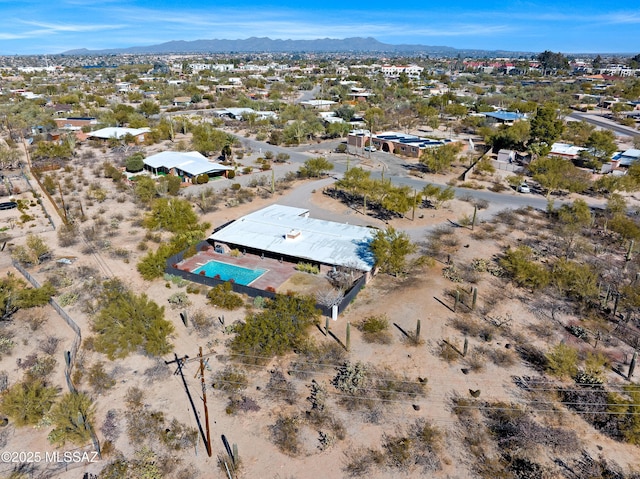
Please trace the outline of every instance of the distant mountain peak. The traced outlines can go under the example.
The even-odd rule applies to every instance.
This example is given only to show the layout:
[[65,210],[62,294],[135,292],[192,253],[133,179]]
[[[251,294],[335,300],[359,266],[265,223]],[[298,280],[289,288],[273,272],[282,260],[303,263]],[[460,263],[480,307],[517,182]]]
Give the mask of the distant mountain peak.
[[459,52],[455,48],[443,46],[408,45],[396,45],[383,43],[372,37],[355,37],[340,39],[327,38],[308,40],[274,39],[266,37],[251,37],[243,40],[207,39],[189,41],[181,40],[174,40],[155,45],[137,46],[125,48],[98,50],[89,50],[85,48],[70,50],[62,53],[66,55],[89,55],[122,54],[126,53],[135,54],[203,53],[333,53],[348,52],[371,53],[412,53],[453,54]]

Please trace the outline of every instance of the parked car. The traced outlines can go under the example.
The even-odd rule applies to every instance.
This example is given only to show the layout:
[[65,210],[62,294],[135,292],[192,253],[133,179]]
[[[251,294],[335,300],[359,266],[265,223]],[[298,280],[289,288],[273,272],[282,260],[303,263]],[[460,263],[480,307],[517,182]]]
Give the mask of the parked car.
[[519,185],[518,190],[521,193],[530,193],[531,191],[529,186],[527,183],[523,183]]
[[373,152],[377,151],[376,147],[374,146],[368,146],[364,148],[364,151]]

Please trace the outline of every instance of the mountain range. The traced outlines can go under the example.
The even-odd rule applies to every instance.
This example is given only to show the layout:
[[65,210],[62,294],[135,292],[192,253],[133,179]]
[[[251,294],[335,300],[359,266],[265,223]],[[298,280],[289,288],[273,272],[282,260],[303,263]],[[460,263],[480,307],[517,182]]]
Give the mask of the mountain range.
[[403,44],[398,45],[383,43],[371,37],[366,38],[356,37],[341,39],[288,40],[272,39],[266,37],[252,37],[247,39],[231,40],[220,39],[185,41],[171,41],[155,45],[139,46],[124,48],[98,50],[78,49],[66,51],[63,55],[98,55],[121,54],[160,54],[183,53],[195,54],[204,53],[339,53],[364,54],[369,53],[408,54],[415,55],[420,54],[452,57],[459,54],[467,56],[496,56],[509,53],[511,57],[516,53],[530,54],[530,52],[515,52],[472,50],[461,50],[445,46],[434,46]]

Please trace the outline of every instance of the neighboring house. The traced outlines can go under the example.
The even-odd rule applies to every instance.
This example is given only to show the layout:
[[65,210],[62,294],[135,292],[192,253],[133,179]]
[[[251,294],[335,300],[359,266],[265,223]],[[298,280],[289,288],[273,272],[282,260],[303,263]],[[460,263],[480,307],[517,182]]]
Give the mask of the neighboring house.
[[182,96],[180,97],[175,97],[173,100],[172,105],[176,107],[186,107],[191,105],[191,97],[186,96]]
[[251,114],[255,114],[257,120],[272,119],[277,118],[277,113],[272,111],[256,111],[251,108],[226,108],[224,109],[217,110],[213,113],[219,117],[226,117],[237,120],[244,120],[247,116]]
[[554,143],[551,148],[551,150],[548,155],[549,156],[567,159],[570,160],[575,160],[579,158],[580,152],[586,149],[586,148],[564,143]]
[[615,154],[612,160],[617,167],[629,167],[632,163],[640,161],[640,149],[631,149]]
[[217,85],[216,87],[216,91],[222,93],[242,88],[242,85],[230,84],[227,84],[223,85]]
[[410,64],[412,65],[384,65],[380,68],[382,73],[385,77],[394,78],[398,78],[402,73],[406,74],[409,78],[413,78],[415,79],[419,78],[424,69],[424,68],[416,65]]
[[284,259],[291,262],[306,261],[321,265],[350,267],[363,272],[370,272],[375,264],[369,245],[374,232],[371,228],[311,218],[307,209],[274,204],[240,218],[214,231],[208,240],[215,248],[218,244],[256,254],[265,254],[271,257]]
[[180,176],[184,182],[193,182],[193,178],[205,174],[211,177],[226,176],[228,171],[233,170],[233,167],[223,165],[219,163],[210,161],[198,152],[183,152],[165,151],[148,157],[143,160],[145,169],[155,175],[171,175]]
[[58,128],[68,130],[80,130],[82,127],[95,125],[98,123],[96,118],[92,117],[70,117],[66,118],[53,118]]
[[439,147],[451,142],[451,140],[431,139],[395,132],[386,132],[372,135],[368,130],[355,130],[350,132],[347,138],[348,145],[358,148],[362,148],[371,143],[376,149],[387,152],[408,157],[419,158],[426,149]]
[[150,128],[142,128],[138,129],[121,127],[108,127],[88,133],[88,138],[98,140],[107,141],[111,139],[124,139],[127,135],[131,135],[137,143],[141,143],[144,141],[146,133],[150,132]]
[[335,101],[327,100],[321,100],[315,99],[313,100],[303,101],[299,104],[306,108],[311,108],[326,111],[332,108],[336,103]]
[[526,118],[524,114],[517,112],[499,111],[494,112],[483,112],[483,114],[487,119],[488,123],[512,124],[516,121]]

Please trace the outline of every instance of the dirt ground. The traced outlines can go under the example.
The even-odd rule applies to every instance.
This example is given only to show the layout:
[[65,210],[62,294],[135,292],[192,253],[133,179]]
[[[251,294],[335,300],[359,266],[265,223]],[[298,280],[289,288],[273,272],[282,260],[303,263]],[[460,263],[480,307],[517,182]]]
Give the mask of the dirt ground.
[[[272,370],[289,368],[291,357],[272,360],[265,368],[244,364],[251,381],[245,393],[259,404],[260,410],[227,414],[228,396],[210,386],[207,390],[213,457],[208,458],[201,439],[195,449],[180,451],[178,470],[192,471],[187,477],[226,477],[217,465],[217,455],[224,453],[221,434],[237,445],[242,464],[240,478],[286,478],[345,477],[346,453],[362,447],[380,448],[382,437],[420,418],[428,419],[443,432],[442,469],[425,476],[419,469],[400,474],[405,477],[471,478],[469,453],[463,448],[457,422],[451,410],[451,396],[469,397],[470,391],[480,390],[481,398],[490,401],[520,402],[511,377],[535,375],[534,371],[520,360],[508,367],[499,367],[489,362],[480,370],[468,373],[468,357],[443,362],[439,352],[444,339],[461,349],[464,336],[450,324],[457,314],[505,324],[542,347],[568,337],[532,313],[536,298],[483,273],[477,284],[479,292],[476,313],[463,306],[454,314],[452,297],[446,293],[457,286],[442,275],[445,262],[436,262],[403,279],[378,274],[364,289],[338,320],[330,325],[332,335],[344,343],[347,325],[372,315],[386,315],[393,326],[391,344],[378,345],[365,342],[360,332],[351,327],[351,348],[346,358],[403,373],[410,380],[427,379],[428,393],[423,399],[381,401],[377,406],[381,418],[377,423],[366,420],[362,411],[350,412],[334,404],[338,398],[331,398],[332,412],[346,425],[345,439],[322,451],[318,447],[318,431],[306,425],[301,426],[303,439],[300,453],[294,458],[280,452],[270,439],[271,427],[280,413],[303,414],[310,407],[305,398],[309,395],[310,378],[327,385],[335,370],[314,372],[308,379],[292,379],[299,397],[295,405],[284,405],[264,395]],[[132,385],[145,390],[144,405],[195,428],[195,415],[204,420],[196,358],[199,346],[209,355],[206,375],[209,386],[214,373],[224,367],[227,357],[228,325],[243,319],[246,310],[222,311],[207,305],[205,296],[190,294],[189,315],[201,309],[217,319],[210,333],[204,337],[182,323],[179,310],[170,308],[166,298],[183,288],[164,280],[143,281],[134,267],[144,252],[137,249],[146,232],[138,224],[139,213],[131,201],[118,202],[119,193],[108,182],[100,181],[108,193],[106,201],[85,207],[90,223],[101,217],[118,215],[117,225],[104,248],[86,252],[84,243],[59,248],[55,232],[43,222],[33,227],[54,249],[54,258],[73,257],[72,265],[46,264],[31,271],[41,282],[58,269],[74,271],[81,265],[90,266],[99,278],[120,277],[136,292],[143,292],[165,308],[165,317],[176,327],[172,342],[177,356],[189,355],[184,374],[197,411],[193,411],[174,363],[164,368],[164,374],[152,375],[147,371],[175,358],[171,354],[159,361],[136,354],[106,365],[117,384],[102,395],[93,394],[88,384],[80,382],[79,388],[92,394],[96,404],[96,426],[98,430],[109,410],[117,410],[122,432],[114,447],[130,458],[139,445],[130,444],[124,431],[124,395]],[[455,264],[465,264],[476,258],[490,258],[500,251],[499,240],[492,237],[475,239],[470,228],[451,225],[474,210],[472,204],[456,199],[440,210],[421,209],[415,219],[393,219],[389,224],[410,234],[414,241],[425,242],[428,233],[438,226],[453,229],[459,245],[455,252]],[[54,381],[65,392],[62,351],[69,348],[74,336],[55,312],[46,307],[47,322],[34,333],[17,317],[13,324],[0,326],[12,330],[17,346],[0,360],[0,371],[6,371],[11,385],[23,375],[16,361],[34,353],[47,334],[60,337]],[[557,422],[572,426],[585,439],[584,446],[594,458],[601,454],[626,467],[639,466],[638,448],[610,440],[574,416],[558,413]],[[364,216],[322,193],[329,180],[320,180],[315,188],[304,182],[295,186],[312,191],[300,207],[309,207],[312,217],[329,216],[340,221],[386,227],[387,222]],[[52,451],[46,427],[17,429],[10,425],[5,451]],[[261,199],[202,215],[202,219],[216,226],[294,194],[295,189],[274,198]],[[65,472],[60,465],[48,465],[55,477],[75,479],[85,472],[97,474],[113,456],[92,463],[70,464]],[[479,348],[512,349],[518,337],[499,334],[485,341],[469,339],[470,352]],[[91,335],[90,320],[79,301],[64,308],[81,327],[84,340]],[[86,366],[106,358],[82,348],[77,363]],[[413,332],[420,319],[422,343],[416,347],[407,343],[405,332]],[[316,327],[310,335],[318,344],[337,341]],[[381,469],[366,476],[373,478],[390,478],[399,476],[397,471]],[[9,266],[7,251],[2,253],[2,273],[19,274]],[[307,289],[310,282],[293,277],[291,289]],[[535,337],[535,327],[550,329],[546,337]],[[119,249],[128,251],[126,259],[113,253]],[[64,291],[71,291],[80,283],[75,279]],[[17,244],[24,242],[24,233],[12,239]],[[67,445],[58,450],[71,451],[77,446]],[[5,466],[0,473],[6,475],[11,469]],[[524,233],[510,232],[514,239]],[[39,474],[45,471],[44,465],[38,465]],[[612,373],[611,381],[622,381]]]

